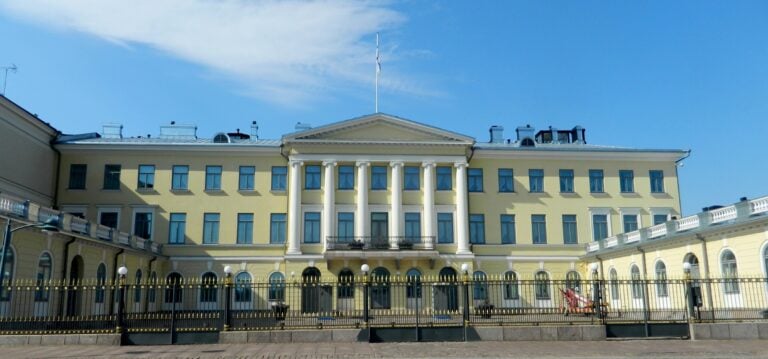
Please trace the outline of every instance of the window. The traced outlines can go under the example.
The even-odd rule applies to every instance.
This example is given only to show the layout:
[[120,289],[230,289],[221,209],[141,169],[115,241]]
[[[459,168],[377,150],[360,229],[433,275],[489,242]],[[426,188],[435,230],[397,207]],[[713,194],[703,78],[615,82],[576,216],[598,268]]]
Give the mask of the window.
[[146,239],[151,239],[152,233],[153,212],[136,212],[134,216],[134,235]]
[[469,226],[470,238],[470,243],[475,244],[485,244],[484,225],[484,214],[470,214]]
[[206,173],[205,190],[221,190],[221,184],[222,166],[206,166]]
[[349,165],[338,166],[338,189],[343,190],[350,190],[354,188],[354,167]]
[[406,272],[406,279],[407,283],[406,292],[406,298],[422,298],[422,287],[420,278],[422,273],[417,269],[413,268]]
[[285,278],[283,274],[279,272],[275,272],[270,275],[269,280],[269,284],[268,301],[277,301],[281,302],[285,300]]
[[438,243],[453,243],[454,239],[453,240],[454,235],[453,214],[451,213],[437,213],[438,231]]
[[721,256],[721,271],[722,277],[726,279],[724,283],[724,292],[727,294],[737,294],[740,292],[738,280],[738,275],[736,258],[732,251],[726,249]]
[[654,214],[653,217],[653,224],[656,225],[664,223],[668,220],[668,215],[666,214]]
[[170,273],[166,278],[166,283],[165,298],[164,303],[181,303],[183,298],[183,294],[182,287],[183,277],[178,273]]
[[470,168],[466,171],[468,171],[468,192],[483,192],[483,170],[480,168]]
[[100,218],[99,223],[110,228],[117,228],[119,224],[118,225],[119,217],[119,213],[117,212],[101,212],[100,214]]
[[768,246],[767,246],[764,251],[763,254],[763,262],[765,273],[768,273]]
[[219,241],[219,235],[220,213],[205,213],[204,216],[203,241],[203,244],[217,244]]
[[287,167],[283,166],[272,166],[271,183],[271,187],[272,191],[285,191],[286,187]]
[[512,271],[507,271],[504,276],[504,300],[519,300],[519,284],[517,278],[517,274]]
[[545,215],[531,215],[532,229],[532,236],[533,244],[547,244],[546,225],[546,219]]
[[569,192],[574,192],[574,171],[571,169],[559,169],[560,185],[560,192],[571,193]]
[[569,271],[566,275],[565,288],[573,290],[579,293],[581,292],[581,288],[580,275],[575,271]]
[[564,244],[578,244],[576,215],[562,215],[563,229],[563,234]]
[[633,299],[643,299],[643,285],[642,283],[639,269],[637,265],[632,265],[631,270],[631,287],[632,295]]
[[188,183],[189,167],[185,165],[173,165],[172,168],[172,190],[188,190]]
[[542,271],[538,271],[535,275],[534,279],[534,283],[535,295],[537,300],[550,300],[549,276],[546,272]]
[[619,288],[618,277],[617,272],[615,268],[610,269],[610,288],[611,296],[612,300],[617,301],[620,299],[619,294]]
[[217,278],[216,274],[211,272],[207,272],[202,275],[202,281],[200,289],[200,297],[199,301],[202,303],[215,303],[217,300]]
[[354,212],[339,212],[337,216],[338,220],[337,231],[339,242],[346,243],[352,242],[354,239]]
[[593,224],[593,240],[598,241],[606,238],[609,236],[608,231],[608,215],[604,214],[595,214],[592,216]]
[[667,279],[666,266],[663,261],[658,261],[655,266],[656,280],[656,288],[658,297],[668,297],[668,288]]
[[436,169],[437,190],[452,190],[452,168],[445,166],[438,166]]
[[121,165],[111,164],[106,164],[104,170],[104,176],[103,189],[108,190],[120,190],[120,179]]
[[664,180],[663,171],[659,170],[650,170],[649,173],[651,193],[664,193]]
[[254,190],[255,186],[255,166],[239,166],[239,184],[238,188],[242,191],[250,191]]
[[590,191],[592,193],[604,193],[604,174],[602,169],[589,169]]
[[515,244],[516,240],[515,215],[503,214],[500,216],[501,238],[501,244]]
[[337,294],[339,299],[345,299],[354,298],[355,285],[354,280],[354,273],[350,269],[346,268],[339,273],[338,287]]
[[416,166],[404,166],[404,190],[420,190],[420,168]]
[[135,273],[134,281],[134,285],[133,289],[134,293],[134,297],[133,299],[134,303],[140,303],[141,301],[142,276],[142,272],[141,269],[137,269]]
[[320,212],[304,212],[304,243],[320,243]]
[[487,276],[484,272],[480,271],[475,271],[473,274],[474,283],[473,292],[473,296],[474,300],[488,300],[488,289]]
[[286,236],[286,214],[282,213],[272,213],[270,216],[270,244],[284,244]]
[[34,300],[37,302],[48,302],[50,295],[50,289],[46,288],[50,286],[51,273],[52,269],[52,259],[49,253],[45,252],[39,257],[37,273],[35,296]]
[[514,184],[513,169],[498,169],[498,182],[499,192],[514,192]]
[[387,168],[384,166],[371,166],[371,190],[386,190],[387,186]]
[[630,193],[634,192],[634,185],[633,181],[634,179],[634,175],[632,170],[619,170],[620,184],[620,191],[623,193]]
[[623,214],[623,219],[624,231],[625,233],[634,231],[638,229],[638,216],[634,214],[625,214],[624,216]]
[[139,165],[139,170],[137,188],[140,189],[150,189],[154,188],[155,165]]
[[238,303],[247,303],[251,301],[252,291],[252,279],[250,274],[246,272],[239,272],[235,277],[234,286],[235,284],[234,292],[235,296],[234,301]]
[[104,263],[100,263],[97,268],[96,275],[96,282],[97,280],[96,286],[94,302],[97,303],[105,303],[105,295],[106,273],[106,267]]
[[249,213],[238,213],[237,238],[237,244],[253,244],[253,214]]
[[320,189],[321,183],[321,166],[317,165],[306,165],[305,168],[305,180],[304,182],[305,186],[304,188],[308,190]]
[[87,165],[83,164],[72,164],[70,166],[69,189],[86,189],[86,183]]
[[168,244],[185,244],[186,213],[170,213],[169,232],[169,237]]
[[412,243],[419,243],[421,239],[421,217],[420,213],[414,212],[408,212],[404,214],[405,229],[404,227],[405,235],[405,241]]
[[544,192],[544,182],[543,184],[544,177],[544,173],[543,169],[529,169],[529,184],[530,192]]

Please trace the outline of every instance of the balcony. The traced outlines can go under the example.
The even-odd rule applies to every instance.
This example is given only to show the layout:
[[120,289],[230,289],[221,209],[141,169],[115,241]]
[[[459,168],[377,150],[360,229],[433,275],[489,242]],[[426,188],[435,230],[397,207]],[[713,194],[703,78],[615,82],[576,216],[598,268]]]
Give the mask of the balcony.
[[426,236],[326,236],[326,258],[346,257],[369,258],[391,258],[433,257],[437,256],[437,252],[434,248],[434,237]]

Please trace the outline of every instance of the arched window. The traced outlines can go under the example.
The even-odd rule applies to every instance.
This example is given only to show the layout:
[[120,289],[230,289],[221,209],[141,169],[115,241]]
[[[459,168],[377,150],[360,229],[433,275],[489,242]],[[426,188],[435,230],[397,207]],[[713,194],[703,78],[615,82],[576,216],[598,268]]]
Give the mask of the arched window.
[[534,282],[535,294],[537,300],[550,300],[549,275],[544,271],[538,271],[535,275]]
[[279,272],[275,272],[270,275],[269,280],[269,285],[268,300],[273,301],[285,301],[285,278],[283,274]]
[[354,273],[350,269],[346,268],[339,273],[338,294],[338,299],[350,298],[354,298]]
[[377,309],[391,309],[390,284],[390,273],[385,267],[377,267],[372,272],[371,278],[372,284],[371,289],[371,307]]
[[204,303],[217,302],[217,277],[215,273],[211,272],[207,272],[202,275],[202,281],[200,291],[200,302]]
[[765,247],[763,254],[763,259],[766,277],[768,277],[768,246]]
[[48,301],[49,299],[50,291],[47,287],[51,278],[52,263],[52,259],[49,253],[45,252],[40,256],[38,263],[36,291],[35,292],[35,301]]
[[533,147],[535,146],[535,142],[531,139],[530,138],[526,138],[521,141],[521,146],[524,147]]
[[157,275],[155,271],[152,271],[148,279],[148,302],[153,303],[155,302],[156,298],[156,286],[158,285],[157,280]]
[[738,275],[736,258],[732,251],[728,250],[724,250],[721,256],[721,272],[724,279],[727,279],[724,283],[724,289],[725,293],[732,294],[740,293],[739,292]]
[[511,300],[515,300],[519,299],[519,284],[517,278],[517,274],[512,271],[507,271],[504,276],[505,281],[504,288],[504,299]]
[[574,271],[569,271],[566,275],[566,280],[565,285],[567,289],[570,289],[580,293],[581,291],[581,287],[580,276],[578,272]]
[[407,285],[406,292],[406,298],[421,298],[422,296],[421,279],[420,281],[421,273],[418,269],[412,268],[406,274]]
[[165,292],[165,303],[178,303],[182,302],[183,296],[182,288],[183,278],[180,274],[176,273],[172,273],[167,276],[167,284]]
[[473,275],[474,282],[473,297],[476,300],[487,300],[488,298],[487,294],[488,288],[487,277],[485,273],[481,271],[475,271]]
[[10,292],[8,290],[9,284],[12,283],[14,274],[14,267],[15,257],[14,253],[13,248],[9,248],[9,249],[6,253],[4,266],[3,271],[3,282],[0,286],[0,301],[9,301],[11,296]]
[[250,302],[252,289],[251,285],[252,279],[250,274],[246,272],[239,272],[235,277],[235,302]]
[[104,303],[105,299],[106,270],[106,267],[104,263],[100,263],[97,269],[96,274],[96,279],[97,281],[96,285],[95,298],[95,303]]
[[617,272],[615,268],[612,268],[609,273],[610,279],[610,284],[611,298],[614,300],[618,300],[620,299],[619,294],[619,287],[618,276]]
[[140,303],[141,301],[141,289],[142,273],[141,269],[137,269],[135,276],[134,295],[134,303]]
[[656,280],[656,288],[658,297],[668,297],[668,288],[666,267],[665,263],[660,260],[656,264],[655,268]]
[[643,298],[643,286],[639,269],[638,265],[632,265],[631,270],[631,283],[632,295],[634,299],[639,299]]

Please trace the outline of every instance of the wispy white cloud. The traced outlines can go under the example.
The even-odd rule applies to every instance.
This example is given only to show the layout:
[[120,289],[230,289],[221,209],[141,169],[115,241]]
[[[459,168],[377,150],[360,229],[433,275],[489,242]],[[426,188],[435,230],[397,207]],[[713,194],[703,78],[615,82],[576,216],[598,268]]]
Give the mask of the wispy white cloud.
[[[155,48],[187,61],[194,62],[232,79],[243,86],[241,92],[281,104],[301,104],[349,87],[367,87],[371,84],[374,66],[372,34],[381,30],[394,29],[405,21],[405,17],[381,2],[336,0],[315,1],[235,0],[7,0],[0,3],[1,8],[12,15],[44,25],[85,33],[126,46],[138,44]],[[428,95],[432,93],[404,76],[390,72],[381,85],[391,91]]]

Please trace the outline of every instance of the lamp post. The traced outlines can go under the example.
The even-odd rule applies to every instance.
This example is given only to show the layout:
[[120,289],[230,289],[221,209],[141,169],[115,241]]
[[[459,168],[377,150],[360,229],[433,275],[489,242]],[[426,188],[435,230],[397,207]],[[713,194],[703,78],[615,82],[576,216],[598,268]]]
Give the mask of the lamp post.
[[128,269],[124,266],[118,268],[119,280],[118,303],[116,330],[117,333],[122,333],[122,328],[124,327],[124,323],[123,316],[124,318],[125,295],[125,290],[126,274],[128,273]]
[[361,270],[363,277],[364,286],[363,301],[363,318],[364,326],[368,328],[369,314],[369,278],[368,274],[370,269],[368,264],[361,265]]
[[464,302],[463,305],[463,318],[464,336],[464,340],[467,341],[467,328],[469,324],[469,271],[468,273],[469,267],[468,263],[464,263],[460,266],[462,274],[463,279],[462,281]]
[[8,219],[5,230],[1,253],[0,254],[0,286],[4,286],[5,274],[5,265],[8,249],[10,246],[13,232],[28,228],[36,228],[50,232],[59,232],[59,220],[58,216],[54,216],[44,222],[25,225],[16,228],[12,228],[11,223],[11,219]]
[[692,326],[692,318],[694,314],[694,306],[695,304],[693,296],[694,294],[692,286],[691,275],[691,264],[687,261],[683,263],[684,278],[685,284],[685,292],[686,304],[688,315],[687,317],[690,339],[694,341],[694,332]]
[[231,266],[228,265],[223,268],[225,275],[225,311],[224,316],[225,322],[223,326],[223,331],[229,331],[231,324],[231,303],[232,283],[232,274],[233,270]]

